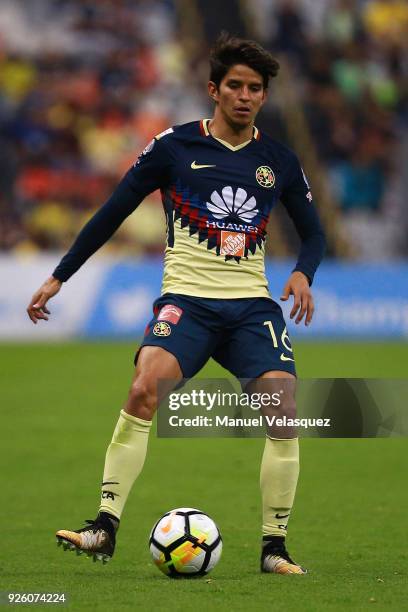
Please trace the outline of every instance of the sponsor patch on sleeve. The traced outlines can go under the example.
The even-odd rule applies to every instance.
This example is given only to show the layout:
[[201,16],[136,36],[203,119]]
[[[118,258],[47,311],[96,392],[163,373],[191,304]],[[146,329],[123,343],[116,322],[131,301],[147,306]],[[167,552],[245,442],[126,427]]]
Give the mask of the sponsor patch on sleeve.
[[183,313],[183,310],[175,305],[168,304],[163,306],[160,311],[157,318],[158,321],[168,321],[173,324],[178,324],[179,321]]
[[140,154],[136,161],[135,160],[134,166],[135,166],[140,163],[140,162],[144,155],[145,156],[152,151],[153,148],[155,143],[155,139],[153,138],[143,150]]
[[307,178],[306,177],[306,176],[302,167],[301,166],[301,170],[304,181],[309,191],[310,191],[310,186]]

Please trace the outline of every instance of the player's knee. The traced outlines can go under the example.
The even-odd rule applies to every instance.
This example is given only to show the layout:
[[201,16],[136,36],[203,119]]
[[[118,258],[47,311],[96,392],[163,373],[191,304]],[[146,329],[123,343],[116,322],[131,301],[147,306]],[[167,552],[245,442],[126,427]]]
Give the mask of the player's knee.
[[296,404],[294,395],[290,394],[285,395],[282,395],[281,400],[279,405],[271,411],[266,411],[269,415],[270,418],[266,420],[266,432],[269,437],[276,439],[285,439],[297,437],[297,431],[293,421],[296,417]]
[[125,407],[125,411],[132,415],[145,420],[152,420],[157,406],[157,393],[154,385],[149,384],[148,381],[139,378],[133,382],[130,388],[127,402]]
[[296,416],[296,403],[295,398],[292,394],[282,397],[280,405],[278,409],[280,416],[285,417],[288,419],[294,419]]

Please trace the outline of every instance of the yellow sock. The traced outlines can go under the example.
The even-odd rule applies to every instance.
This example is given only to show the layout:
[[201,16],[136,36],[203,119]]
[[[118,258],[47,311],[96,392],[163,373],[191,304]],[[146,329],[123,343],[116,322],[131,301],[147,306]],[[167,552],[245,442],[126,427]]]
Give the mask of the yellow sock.
[[286,536],[289,517],[295,495],[299,469],[299,447],[297,438],[284,440],[267,438],[261,464],[260,481],[263,509],[263,524],[262,529],[263,535]]
[[142,469],[145,459],[151,422],[133,416],[121,410],[119,419],[113,434],[112,440],[107,450],[103,477],[100,512],[106,512],[120,519],[123,509],[132,486]]

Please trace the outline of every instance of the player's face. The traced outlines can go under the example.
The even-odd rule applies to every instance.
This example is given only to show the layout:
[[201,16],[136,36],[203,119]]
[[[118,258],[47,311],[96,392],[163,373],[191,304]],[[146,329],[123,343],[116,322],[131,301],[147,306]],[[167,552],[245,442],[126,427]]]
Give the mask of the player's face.
[[266,91],[263,86],[263,80],[261,75],[246,65],[237,64],[231,67],[222,80],[218,88],[211,80],[208,87],[210,96],[215,100],[218,105],[219,110],[229,125],[243,128],[253,123],[257,114],[264,103],[266,96]]

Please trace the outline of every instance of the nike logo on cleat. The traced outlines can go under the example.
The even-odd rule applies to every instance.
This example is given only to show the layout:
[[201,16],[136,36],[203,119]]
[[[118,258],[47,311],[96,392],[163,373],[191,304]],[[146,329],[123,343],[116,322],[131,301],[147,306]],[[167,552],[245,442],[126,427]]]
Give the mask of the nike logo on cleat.
[[286,356],[282,353],[280,356],[280,360],[285,361],[294,361],[294,359]]
[[191,164],[191,168],[194,170],[202,169],[205,168],[216,167],[216,165],[201,164],[196,164],[196,161],[193,161]]

